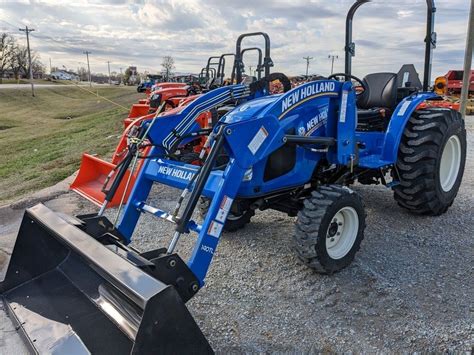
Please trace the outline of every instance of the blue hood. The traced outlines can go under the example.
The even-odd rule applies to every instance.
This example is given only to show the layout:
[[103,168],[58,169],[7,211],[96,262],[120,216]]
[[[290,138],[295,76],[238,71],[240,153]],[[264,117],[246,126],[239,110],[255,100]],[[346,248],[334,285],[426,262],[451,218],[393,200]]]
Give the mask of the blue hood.
[[281,94],[276,95],[271,95],[252,100],[248,102],[242,104],[238,106],[233,110],[227,114],[224,118],[223,123],[233,123],[257,117],[264,109],[274,102],[280,98]]

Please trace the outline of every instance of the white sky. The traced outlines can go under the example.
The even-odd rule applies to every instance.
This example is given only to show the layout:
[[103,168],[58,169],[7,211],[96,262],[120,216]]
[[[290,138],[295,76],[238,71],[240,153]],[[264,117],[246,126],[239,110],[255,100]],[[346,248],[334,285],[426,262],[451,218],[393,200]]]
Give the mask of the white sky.
[[[90,51],[91,68],[93,72],[107,73],[107,61],[111,62],[112,72],[135,64],[139,71],[159,72],[163,55],[174,56],[178,72],[199,72],[209,56],[235,51],[235,41],[240,33],[262,31],[269,33],[272,43],[272,58],[275,64],[273,71],[280,71],[290,75],[304,74],[306,67],[304,56],[311,56],[310,73],[328,74],[330,70],[329,54],[338,55],[334,71],[343,71],[345,16],[354,0],[328,0],[294,1],[249,0],[233,1],[211,0],[82,0],[78,1],[36,0],[8,1],[0,0],[0,31],[10,33],[25,43],[25,37],[17,28],[26,25],[34,28],[31,39],[31,48],[40,53],[43,63],[49,66],[50,57],[54,66],[76,69],[87,64],[83,51]],[[362,76],[370,72],[383,71],[397,71],[403,63],[414,63],[421,76],[423,61],[426,5],[424,0],[376,0],[361,7],[355,16],[354,37],[356,44],[356,56],[353,61],[353,73]],[[435,29],[438,34],[438,45],[433,58],[433,78],[452,69],[462,69],[466,34],[469,0],[438,0]],[[255,65],[257,59],[248,54],[246,65]],[[243,46],[252,46],[258,42],[246,41]]]

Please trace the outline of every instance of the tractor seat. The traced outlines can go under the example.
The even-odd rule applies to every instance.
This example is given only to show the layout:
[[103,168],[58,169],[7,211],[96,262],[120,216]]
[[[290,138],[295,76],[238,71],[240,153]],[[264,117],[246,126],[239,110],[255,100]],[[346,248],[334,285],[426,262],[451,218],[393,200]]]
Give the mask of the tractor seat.
[[397,74],[393,73],[372,73],[364,77],[363,81],[367,89],[357,98],[357,107],[358,121],[357,130],[366,131],[385,131],[392,113],[397,104]]

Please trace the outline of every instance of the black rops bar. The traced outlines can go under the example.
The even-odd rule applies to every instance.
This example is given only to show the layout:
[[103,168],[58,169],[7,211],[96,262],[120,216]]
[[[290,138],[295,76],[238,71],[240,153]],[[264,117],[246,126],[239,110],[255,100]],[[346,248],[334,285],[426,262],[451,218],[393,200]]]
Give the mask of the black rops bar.
[[[426,32],[425,43],[424,77],[423,82],[423,91],[428,91],[431,79],[432,61],[432,52],[436,45],[436,34],[434,31],[435,14],[436,10],[434,0],[426,0],[427,6]],[[345,73],[350,75],[352,67],[352,59],[355,55],[355,44],[352,39],[353,19],[355,13],[360,6],[371,1],[372,0],[357,0],[351,7],[348,12],[346,19],[345,51]]]
[[220,57],[218,56],[213,56],[209,57],[207,62],[206,69],[206,80],[208,80],[210,78],[209,71],[212,69],[214,70],[214,77],[216,77],[216,73],[217,75],[215,68],[211,68],[209,67],[212,65],[219,65],[219,62],[212,62],[213,59],[218,59],[219,61]]
[[251,33],[248,33],[240,35],[237,40],[236,45],[236,57],[235,61],[237,73],[236,74],[236,80],[239,84],[242,80],[242,72],[241,68],[243,63],[242,58],[242,54],[241,43],[244,38],[248,37],[259,36],[263,36],[265,41],[265,55],[263,63],[264,68],[265,72],[265,77],[270,74],[270,69],[273,65],[273,62],[270,56],[270,39],[267,33],[261,32],[255,32]]
[[241,54],[241,58],[243,62],[243,56],[246,52],[253,51],[257,51],[258,53],[258,62],[256,71],[257,73],[257,79],[260,80],[261,78],[261,73],[263,69],[262,56],[262,51],[260,48],[256,47],[250,47],[242,50]]
[[217,76],[217,77],[219,80],[220,81],[219,84],[222,84],[225,76],[225,65],[226,65],[225,61],[225,57],[229,57],[230,56],[234,57],[234,60],[232,70],[232,75],[231,73],[232,76],[234,71],[235,65],[235,54],[233,53],[225,53],[220,56],[219,65]]

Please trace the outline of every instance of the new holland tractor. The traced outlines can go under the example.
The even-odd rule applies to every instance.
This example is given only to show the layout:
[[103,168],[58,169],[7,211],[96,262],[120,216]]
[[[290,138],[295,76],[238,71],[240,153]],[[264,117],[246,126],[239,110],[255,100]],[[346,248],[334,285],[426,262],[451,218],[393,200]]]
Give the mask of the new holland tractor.
[[[113,223],[99,213],[74,217],[58,214],[41,204],[28,209],[24,216],[4,281],[0,286],[6,307],[30,346],[39,353],[139,353],[211,353],[212,349],[184,304],[202,288],[224,228],[239,220],[247,223],[254,211],[271,208],[297,217],[292,243],[298,257],[317,272],[332,274],[348,266],[354,258],[364,236],[365,212],[361,196],[347,186],[357,181],[364,184],[379,182],[394,190],[395,198],[401,206],[415,213],[439,215],[451,206],[459,188],[464,168],[466,143],[464,123],[459,113],[446,109],[416,110],[423,101],[437,98],[435,93],[399,90],[407,95],[397,98],[396,75],[389,73],[372,73],[360,80],[350,74],[351,44],[348,40],[345,71],[340,82],[333,77],[306,83],[280,95],[267,95],[268,77],[252,83],[224,86],[204,94],[180,110],[168,111],[142,123],[132,143],[136,148],[143,144],[151,146],[151,152],[139,173],[127,203],[119,213],[118,223]],[[231,100],[238,105],[222,117],[207,135],[207,141],[201,153],[202,165],[197,166],[170,159],[169,153],[175,146],[201,132],[195,118],[209,108],[224,105]],[[149,214],[165,220],[175,229],[173,237],[168,246],[142,252],[128,245],[142,214]],[[147,199],[155,182],[183,190],[172,212],[151,205]],[[429,85],[429,62],[431,57],[434,3],[428,0],[428,25],[424,86]],[[175,252],[180,238],[189,238],[194,234],[195,245],[191,257],[186,262]],[[203,221],[193,220],[193,213],[203,197],[209,201]],[[136,149],[130,149],[126,165],[137,161]],[[350,24],[356,8],[367,1],[358,1],[347,16]],[[366,124],[360,130],[359,123],[362,118],[377,125]],[[364,89],[357,92],[350,77]],[[377,121],[383,118],[385,123],[382,127]]]

